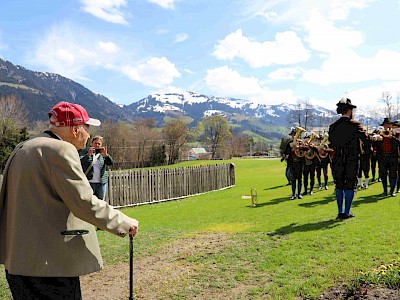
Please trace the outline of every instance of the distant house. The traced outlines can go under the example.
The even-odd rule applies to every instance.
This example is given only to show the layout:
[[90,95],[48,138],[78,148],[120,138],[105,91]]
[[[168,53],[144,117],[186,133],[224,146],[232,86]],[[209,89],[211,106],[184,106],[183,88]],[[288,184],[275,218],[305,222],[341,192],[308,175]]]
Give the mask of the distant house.
[[185,158],[188,160],[207,160],[211,159],[212,156],[211,153],[206,151],[205,148],[201,147],[197,147],[193,148],[189,148],[185,154]]

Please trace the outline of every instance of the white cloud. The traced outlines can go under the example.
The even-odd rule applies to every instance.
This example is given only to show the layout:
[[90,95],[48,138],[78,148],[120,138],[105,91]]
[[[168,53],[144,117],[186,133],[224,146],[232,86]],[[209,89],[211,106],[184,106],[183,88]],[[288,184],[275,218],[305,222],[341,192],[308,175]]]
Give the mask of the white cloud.
[[373,57],[360,57],[355,51],[349,50],[344,50],[330,56],[323,64],[321,68],[308,70],[303,75],[303,79],[310,82],[326,85],[337,83],[348,83],[363,82],[371,80],[386,80],[390,81],[395,80],[400,80],[399,70],[400,68],[400,52],[397,52],[383,49],[378,51]]
[[311,13],[317,11],[323,15],[327,19],[337,21],[342,20],[346,20],[352,10],[356,9],[360,10],[366,7],[371,3],[378,0],[339,0],[331,1],[309,0],[278,0],[272,1],[258,0],[246,1],[242,14],[252,18],[262,17],[270,22],[279,23],[296,23],[308,20]]
[[88,13],[94,16],[107,22],[119,24],[128,24],[124,16],[124,14],[121,10],[121,7],[127,6],[127,0],[80,0],[83,5],[83,10]]
[[294,67],[296,68],[281,68],[274,71],[268,74],[268,77],[273,80],[292,80],[296,79],[297,75],[298,75],[303,73],[303,69],[299,67]]
[[128,65],[121,68],[121,71],[131,79],[139,82],[147,86],[159,88],[170,85],[176,77],[180,77],[181,76],[180,72],[176,69],[175,65],[169,61],[164,57],[152,57],[143,63],[136,66],[130,66]]
[[258,95],[250,97],[250,100],[256,104],[271,104],[292,103],[296,103],[297,99],[299,99],[299,97],[294,94],[293,90],[289,89],[279,90],[271,90],[266,88],[262,90],[262,92]]
[[190,69],[185,68],[184,70],[183,68],[183,71],[191,75],[193,75],[198,74]]
[[177,0],[146,0],[149,2],[160,6],[165,9],[174,9],[174,2]]
[[345,95],[351,99],[353,103],[361,109],[367,105],[376,105],[381,98],[383,92],[390,92],[392,96],[392,101],[395,102],[398,95],[400,95],[400,80],[396,81],[391,81],[380,84],[376,84],[368,86],[364,88],[360,88],[351,90]]
[[258,79],[251,77],[245,77],[241,76],[238,72],[226,66],[209,70],[208,71],[205,80],[209,88],[213,91],[222,96],[245,96],[259,94],[261,93],[261,90]]
[[184,41],[188,39],[189,37],[190,36],[186,33],[180,33],[176,35],[175,38],[175,43],[179,43]]
[[307,40],[311,48],[315,50],[324,52],[329,53],[334,53],[343,49],[348,48],[355,48],[361,45],[365,41],[361,33],[356,31],[349,28],[338,28],[334,26],[332,22],[325,19],[321,14],[317,13],[312,13],[307,21],[303,22],[303,27],[308,33]]
[[213,54],[216,58],[223,60],[233,60],[236,56],[247,62],[253,68],[267,67],[275,64],[278,65],[285,65],[294,64],[306,61],[310,58],[309,52],[305,49],[299,37],[292,31],[288,31],[275,34],[275,41],[268,41],[261,43],[252,41],[248,38],[242,35],[242,30],[239,29],[235,32],[228,35],[216,45]]
[[115,53],[119,51],[119,46],[112,42],[104,42],[100,41],[98,44],[100,49],[107,53]]
[[[29,53],[29,61],[34,65],[44,66],[48,71],[56,73],[72,79],[84,78],[90,71],[93,67],[103,67],[117,59],[116,53],[119,48],[115,43],[100,41],[91,33],[86,32],[80,28],[79,29],[67,23],[55,25],[45,34],[42,39],[38,40],[35,51]],[[92,46],[97,44],[97,48]]]

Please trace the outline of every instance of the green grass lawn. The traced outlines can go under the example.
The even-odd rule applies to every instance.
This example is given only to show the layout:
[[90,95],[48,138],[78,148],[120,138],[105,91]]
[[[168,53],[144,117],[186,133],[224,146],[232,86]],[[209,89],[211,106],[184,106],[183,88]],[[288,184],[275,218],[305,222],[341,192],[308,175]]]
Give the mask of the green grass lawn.
[[[164,251],[181,239],[198,236],[205,233],[223,234],[229,242],[224,244],[222,249],[209,253],[200,251],[192,253],[181,262],[191,264],[196,271],[182,281],[172,290],[164,290],[159,299],[192,299],[203,290],[222,296],[217,299],[313,299],[330,286],[352,280],[359,271],[366,271],[399,257],[400,241],[398,231],[398,221],[400,209],[400,196],[384,198],[378,195],[383,191],[380,183],[371,183],[369,189],[357,192],[352,210],[356,218],[336,222],[337,211],[333,185],[329,184],[329,190],[318,191],[299,200],[289,200],[291,193],[284,176],[285,165],[277,159],[264,160],[250,159],[246,160],[232,160],[236,167],[236,187],[179,200],[124,209],[125,213],[140,220],[140,230],[135,240],[135,258],[140,259]],[[106,264],[117,264],[128,260],[128,239],[122,239],[104,232],[98,232],[101,248]],[[250,188],[257,188],[258,207],[251,207],[250,199],[242,200],[241,195],[250,195]],[[0,280],[0,299],[8,299],[7,285],[2,274]],[[134,274],[140,279],[141,274]]]

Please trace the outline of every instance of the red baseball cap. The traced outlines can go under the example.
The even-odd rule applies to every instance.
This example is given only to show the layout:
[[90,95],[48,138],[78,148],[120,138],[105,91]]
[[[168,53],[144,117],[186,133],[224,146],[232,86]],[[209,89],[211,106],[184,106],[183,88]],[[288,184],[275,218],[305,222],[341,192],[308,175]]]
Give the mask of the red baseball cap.
[[57,118],[57,121],[50,121],[50,123],[58,127],[75,126],[85,124],[94,126],[98,126],[102,123],[98,119],[94,119],[89,117],[87,112],[84,107],[80,105],[66,102],[62,101],[55,105],[49,112],[49,119],[52,115]]

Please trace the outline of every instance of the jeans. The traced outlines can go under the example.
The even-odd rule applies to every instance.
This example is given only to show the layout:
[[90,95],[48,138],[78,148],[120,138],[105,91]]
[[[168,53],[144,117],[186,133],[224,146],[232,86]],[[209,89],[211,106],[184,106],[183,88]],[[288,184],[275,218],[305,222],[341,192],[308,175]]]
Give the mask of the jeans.
[[104,198],[106,191],[106,184],[98,183],[90,183],[91,186],[93,191],[93,194],[97,196],[100,200],[104,200]]

